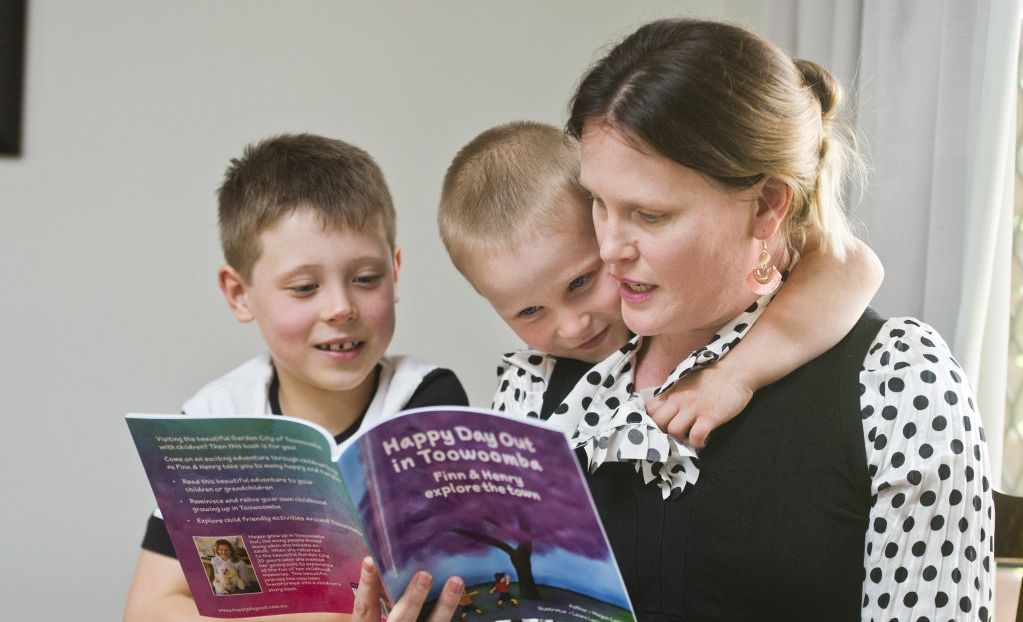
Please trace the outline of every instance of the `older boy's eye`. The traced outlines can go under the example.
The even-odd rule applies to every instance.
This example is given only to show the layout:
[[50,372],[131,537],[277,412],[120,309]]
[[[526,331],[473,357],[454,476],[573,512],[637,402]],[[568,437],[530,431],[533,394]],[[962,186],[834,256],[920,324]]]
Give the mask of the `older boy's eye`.
[[531,306],[523,309],[518,312],[517,317],[529,317],[534,315],[540,311],[543,308],[539,306]]
[[307,295],[315,292],[318,288],[318,284],[312,283],[290,287],[289,289],[295,293],[301,295]]
[[581,287],[586,284],[590,277],[591,277],[592,273],[588,273],[575,278],[575,279],[570,282],[568,289],[570,292],[575,290]]
[[637,211],[636,214],[640,219],[647,223],[654,224],[662,221],[664,217],[663,215],[640,211]]

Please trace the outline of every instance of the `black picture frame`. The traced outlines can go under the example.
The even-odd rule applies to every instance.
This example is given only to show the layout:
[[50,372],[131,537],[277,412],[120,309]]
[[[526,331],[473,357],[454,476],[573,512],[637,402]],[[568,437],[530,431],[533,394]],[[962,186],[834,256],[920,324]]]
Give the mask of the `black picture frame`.
[[17,156],[22,153],[22,131],[26,21],[27,9],[27,0],[0,0],[0,155]]

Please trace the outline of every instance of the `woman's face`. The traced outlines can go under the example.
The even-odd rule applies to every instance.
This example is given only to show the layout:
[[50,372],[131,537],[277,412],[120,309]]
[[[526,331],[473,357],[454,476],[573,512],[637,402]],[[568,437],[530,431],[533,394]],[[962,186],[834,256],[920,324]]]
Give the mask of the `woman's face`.
[[619,283],[623,317],[630,329],[641,335],[677,336],[692,347],[703,345],[719,327],[750,305],[756,297],[745,284],[745,276],[754,266],[762,246],[753,236],[759,186],[740,192],[725,189],[708,177],[665,157],[597,121],[588,122],[581,137],[582,157],[581,182],[593,195],[593,218],[602,257]]
[[226,561],[230,561],[232,556],[232,551],[230,546],[222,544],[216,546],[217,551],[217,555],[222,559]]

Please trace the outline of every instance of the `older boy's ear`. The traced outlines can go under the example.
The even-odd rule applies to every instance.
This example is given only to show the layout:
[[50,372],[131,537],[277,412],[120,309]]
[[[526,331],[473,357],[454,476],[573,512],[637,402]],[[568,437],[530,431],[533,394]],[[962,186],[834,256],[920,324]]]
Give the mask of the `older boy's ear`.
[[247,286],[242,278],[232,266],[224,265],[218,271],[218,284],[237,320],[244,323],[252,321],[254,317],[248,305],[246,292]]
[[397,291],[397,286],[401,262],[401,248],[396,246],[394,250],[393,261],[393,276],[395,288],[394,299],[395,304],[399,302],[399,297]]
[[783,222],[791,203],[793,192],[790,186],[776,177],[771,176],[759,183],[759,189],[757,199],[757,208],[755,214],[753,236],[758,239],[768,239],[773,236]]

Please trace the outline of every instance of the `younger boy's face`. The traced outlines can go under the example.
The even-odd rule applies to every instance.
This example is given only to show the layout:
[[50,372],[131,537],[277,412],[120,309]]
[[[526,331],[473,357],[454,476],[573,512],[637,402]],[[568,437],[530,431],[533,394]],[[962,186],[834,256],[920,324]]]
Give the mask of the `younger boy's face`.
[[579,223],[549,235],[536,235],[509,251],[492,253],[466,269],[466,275],[477,290],[485,297],[513,331],[530,347],[552,355],[589,362],[599,362],[626,343],[630,335],[621,318],[618,286],[599,257],[599,250],[591,223],[581,218]]
[[242,321],[255,320],[271,353],[283,394],[296,393],[321,397],[353,390],[372,380],[371,373],[389,345],[395,328],[395,287],[400,259],[398,250],[392,252],[380,227],[369,226],[363,231],[347,228],[342,230],[324,229],[319,217],[311,210],[299,208],[260,234],[261,253],[254,266],[248,283],[243,283],[240,294],[228,297],[237,318]]

